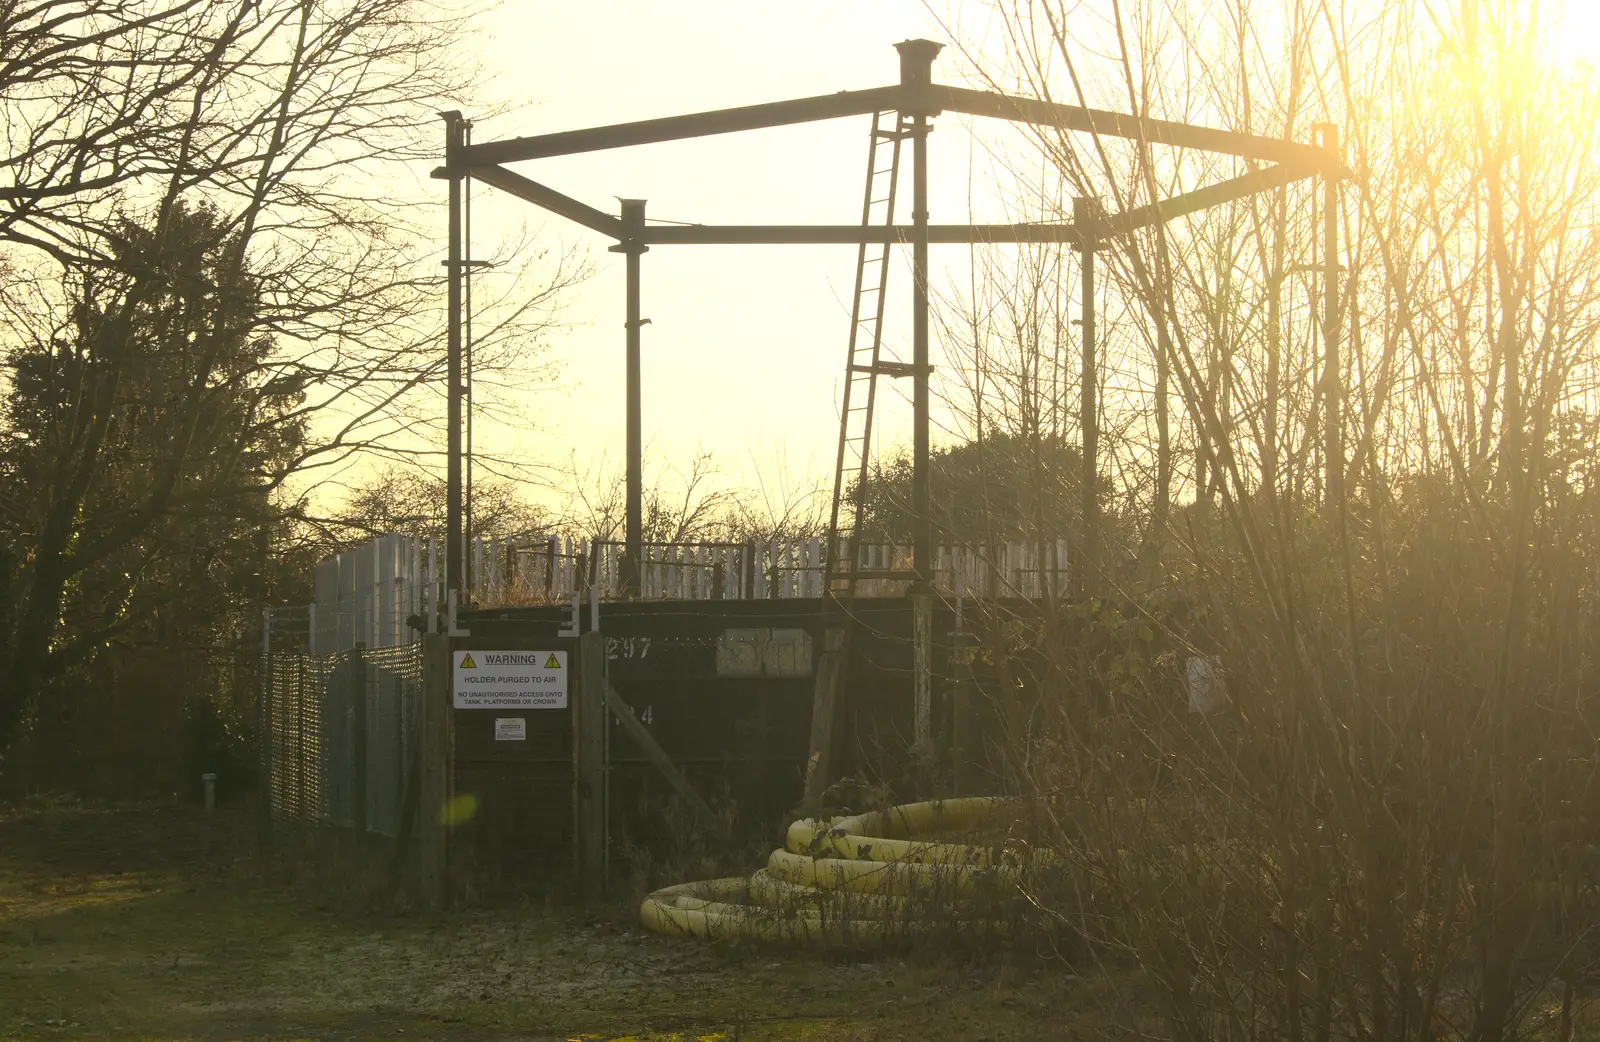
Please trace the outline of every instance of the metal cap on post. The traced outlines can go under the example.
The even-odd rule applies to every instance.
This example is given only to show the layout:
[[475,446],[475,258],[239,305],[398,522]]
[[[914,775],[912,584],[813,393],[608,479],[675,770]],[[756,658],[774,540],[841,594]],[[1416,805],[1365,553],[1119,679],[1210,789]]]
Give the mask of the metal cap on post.
[[901,87],[914,89],[930,87],[932,83],[932,63],[945,45],[926,39],[910,39],[894,45],[900,56],[901,66]]

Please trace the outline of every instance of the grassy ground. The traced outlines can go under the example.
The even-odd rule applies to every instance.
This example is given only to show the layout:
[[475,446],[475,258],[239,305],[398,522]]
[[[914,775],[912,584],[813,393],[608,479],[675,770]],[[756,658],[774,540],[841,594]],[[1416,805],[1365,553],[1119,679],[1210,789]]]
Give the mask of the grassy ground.
[[0,1039],[102,1037],[141,1039],[222,1038],[826,1039],[836,1042],[912,1039],[1106,1038],[1115,1035],[1091,1010],[1099,1006],[1094,988],[1054,960],[922,954],[867,960],[670,940],[641,933],[623,909],[589,918],[541,903],[426,914],[399,910],[373,895],[348,868],[307,869],[306,861],[258,845],[249,820],[161,808],[34,803],[0,808]]

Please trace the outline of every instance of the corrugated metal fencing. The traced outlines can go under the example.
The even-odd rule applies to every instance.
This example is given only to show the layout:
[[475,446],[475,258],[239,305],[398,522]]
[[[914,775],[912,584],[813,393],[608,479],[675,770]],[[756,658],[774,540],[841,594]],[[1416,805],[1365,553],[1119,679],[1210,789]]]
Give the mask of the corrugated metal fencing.
[[318,656],[300,650],[266,651],[265,674],[268,686],[263,703],[263,758],[272,816],[275,820],[330,824],[393,837],[400,832],[407,784],[416,761],[415,744],[422,687],[420,643],[385,648],[359,649]]
[[326,558],[314,568],[315,601],[305,609],[306,648],[315,655],[357,648],[387,648],[413,643],[420,638],[407,621],[410,617],[434,614],[441,582],[440,549],[433,540],[398,535],[384,535],[354,549]]

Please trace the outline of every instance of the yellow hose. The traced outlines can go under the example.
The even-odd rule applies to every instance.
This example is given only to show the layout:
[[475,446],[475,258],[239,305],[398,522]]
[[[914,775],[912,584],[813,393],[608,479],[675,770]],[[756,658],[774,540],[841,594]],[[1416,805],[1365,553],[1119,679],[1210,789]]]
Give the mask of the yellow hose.
[[825,820],[801,819],[787,829],[785,849],[773,851],[766,866],[749,878],[729,878],[682,884],[655,891],[641,904],[641,922],[652,931],[706,938],[741,938],[790,942],[867,943],[954,928],[986,935],[1005,932],[1008,925],[992,916],[998,902],[1014,893],[1020,866],[1030,860],[1054,860],[1052,853],[1006,844],[966,844],[925,838],[969,829],[991,820],[1012,803],[998,798],[979,797],[906,804],[881,812]]
[[908,861],[900,862],[853,860],[794,853],[780,849],[770,855],[766,869],[771,875],[797,885],[870,894],[911,895],[947,894],[961,896],[990,892],[1003,885],[1015,885],[1016,869],[1009,867],[986,867],[954,864],[928,865]]
[[1047,852],[1022,850],[1008,845],[991,846],[917,840],[918,834],[939,833],[975,827],[1012,803],[996,797],[973,797],[899,805],[884,811],[822,821],[804,818],[792,824],[786,834],[789,851],[849,860],[955,866],[1002,867],[1041,857]]

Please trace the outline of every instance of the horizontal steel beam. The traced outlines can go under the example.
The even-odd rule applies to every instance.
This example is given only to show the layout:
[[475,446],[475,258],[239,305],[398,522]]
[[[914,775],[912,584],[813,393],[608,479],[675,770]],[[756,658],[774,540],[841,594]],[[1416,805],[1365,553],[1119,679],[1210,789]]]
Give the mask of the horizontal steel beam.
[[[786,244],[861,244],[910,243],[914,230],[912,225],[876,226],[846,225],[688,225],[647,227],[641,240],[645,245]],[[1091,237],[1101,241],[1315,175],[1314,169],[1300,164],[1281,164],[1096,221]],[[474,167],[473,178],[620,241],[623,237],[621,220],[500,166]],[[963,244],[1065,243],[1079,246],[1084,238],[1075,225],[1064,223],[1015,223],[1011,224],[929,225],[930,244]]]
[[470,145],[463,150],[465,164],[472,166],[512,162],[794,124],[896,109],[900,104],[901,88],[897,85],[886,87],[756,105]]
[[881,111],[949,111],[1190,148],[1278,163],[1309,163],[1321,171],[1337,164],[1320,146],[1023,97],[936,84],[912,95],[898,85],[819,96],[469,145],[462,150],[464,165],[481,166],[803,123]]
[[[912,225],[877,226],[843,225],[692,225],[669,227],[648,227],[642,241],[651,244],[856,244],[910,243],[914,230]],[[1211,185],[1163,201],[1099,219],[1091,231],[1094,239],[1104,240],[1193,213],[1314,175],[1315,169],[1301,164],[1281,164]],[[1063,243],[1080,245],[1084,237],[1076,225],[1064,223],[1017,223],[1013,224],[929,225],[929,243],[948,244]]]
[[499,166],[490,165],[471,168],[471,177],[585,226],[619,240],[623,237],[622,224],[619,219],[516,173]]
[[1151,142],[1279,163],[1292,162],[1311,165],[1320,170],[1337,164],[1321,147],[1296,142],[1136,116],[990,92],[938,85],[928,88],[930,100],[927,107],[954,112]]
[[[686,226],[650,226],[642,237],[643,242],[653,245],[686,244],[851,244],[911,243],[914,230],[912,225],[874,226],[847,225],[690,225]],[[1072,225],[1065,224],[993,224],[989,225],[929,225],[929,242],[947,244],[1012,243],[1076,243],[1080,237]]]

